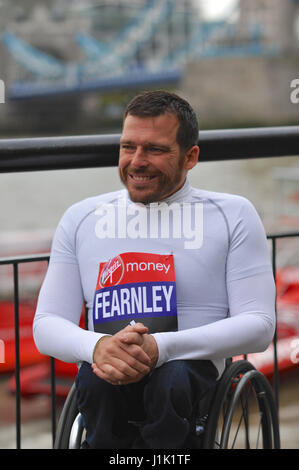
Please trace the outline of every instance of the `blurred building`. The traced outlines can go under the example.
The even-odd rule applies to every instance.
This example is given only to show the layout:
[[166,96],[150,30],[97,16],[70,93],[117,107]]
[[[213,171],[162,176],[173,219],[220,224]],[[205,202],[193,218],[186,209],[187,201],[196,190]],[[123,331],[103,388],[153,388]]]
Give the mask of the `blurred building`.
[[[2,49],[2,57],[0,56],[4,61],[4,66],[1,66],[1,72],[8,84],[10,84],[17,80],[31,80],[35,79],[38,73],[36,68],[33,68],[33,64],[28,60],[30,47],[35,48],[40,51],[59,61],[72,63],[80,60],[80,50],[74,42],[74,34],[81,29],[89,31],[90,20],[81,15],[76,15],[70,14],[70,3],[65,1],[49,0],[27,0],[23,1],[19,0],[14,0],[13,5],[12,2],[3,0],[0,9],[0,32],[2,36],[2,47],[0,47],[0,55]],[[24,42],[24,48],[22,51],[19,45],[4,40],[8,34]],[[26,46],[28,50],[28,56],[24,55]]]
[[[133,0],[108,0],[86,1],[75,0],[71,1],[44,0],[37,2],[33,0],[23,1],[17,0],[12,4],[3,0],[1,11],[0,30],[2,34],[2,39],[8,51],[6,55],[5,78],[10,83],[18,80],[52,79],[47,75],[47,69],[42,62],[40,53],[44,53],[44,60],[48,56],[48,62],[56,60],[57,66],[61,63],[61,75],[71,75],[77,65],[77,72],[83,73],[78,66],[85,61],[100,62],[105,55],[112,62],[112,54],[117,57],[111,64],[115,67],[124,66],[121,62],[125,60],[125,68],[150,66],[152,61],[161,62],[165,57],[169,57],[178,49],[188,42],[199,22],[198,9],[194,8],[192,0]],[[92,69],[97,77],[102,72],[106,64],[101,64],[101,70]],[[40,70],[37,65],[39,59],[41,64]],[[125,52],[120,52],[125,45]]]
[[[131,58],[133,63],[141,64],[150,62],[154,57],[158,60],[165,56],[170,56],[178,49],[188,42],[199,23],[199,9],[194,7],[194,0],[182,0],[178,1],[168,0],[164,0],[164,13],[159,14],[158,7],[155,11],[155,4],[160,4],[151,0],[100,0],[95,2],[95,6],[86,6],[82,8],[82,14],[90,18],[91,23],[90,27],[94,37],[100,41],[103,45],[109,46],[110,42],[124,35],[124,30],[131,26],[133,28],[139,16],[152,16],[154,20],[155,14],[158,22],[154,21],[150,34],[149,33],[145,42],[140,37],[135,52]],[[148,18],[149,22],[152,18]]]
[[[299,0],[240,0],[234,3],[228,17],[215,21],[206,21],[200,8],[201,0],[13,0],[0,0],[0,77],[6,84],[6,104],[0,108],[0,135],[6,132],[16,134],[88,132],[113,130],[119,124],[123,106],[130,94],[141,88],[157,86],[175,87],[200,104],[208,119],[208,126],[225,126],[228,104],[231,108],[229,125],[266,122],[275,111],[276,122],[292,122],[296,113],[288,100],[289,83],[298,69],[299,32]],[[272,92],[273,84],[278,83],[275,96]],[[261,97],[267,97],[268,101],[262,105]],[[243,103],[239,107],[238,95]],[[244,94],[244,84],[246,84],[246,98]]]
[[[7,0],[2,0],[0,7],[0,78],[5,80],[8,98],[2,123],[0,113],[0,128],[4,122],[7,129],[15,126],[16,132],[21,128],[26,134],[30,128],[42,133],[69,132],[69,128],[80,133],[79,127],[93,130],[96,125],[105,128],[113,127],[115,121],[119,122],[122,109],[120,105],[106,98],[92,98],[84,92],[107,91],[107,88],[115,92],[134,86],[136,79],[158,83],[162,73],[165,85],[164,61],[171,57],[174,51],[183,47],[193,34],[194,27],[198,27],[198,11],[190,0],[114,0],[84,0],[61,1],[53,0],[29,1],[17,0],[12,3]],[[147,67],[156,68],[154,78],[148,76]],[[28,116],[28,102],[29,98],[31,111]],[[95,112],[101,118],[94,121]],[[111,85],[111,80],[116,78],[117,82]]]
[[240,14],[238,23],[240,35],[242,37],[246,36],[250,30],[260,34],[263,44],[267,47],[275,48],[280,51],[299,50],[299,36],[297,36],[297,25],[299,21],[299,4],[298,0],[241,0],[239,3],[239,12]]

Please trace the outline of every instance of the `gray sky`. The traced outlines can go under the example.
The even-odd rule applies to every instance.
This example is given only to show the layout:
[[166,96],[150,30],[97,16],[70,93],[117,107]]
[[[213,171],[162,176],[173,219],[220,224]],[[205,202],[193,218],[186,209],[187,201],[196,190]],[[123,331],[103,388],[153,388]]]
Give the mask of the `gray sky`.
[[208,19],[216,19],[220,18],[226,14],[231,9],[233,5],[237,3],[237,0],[198,0],[198,2],[204,9],[204,13]]

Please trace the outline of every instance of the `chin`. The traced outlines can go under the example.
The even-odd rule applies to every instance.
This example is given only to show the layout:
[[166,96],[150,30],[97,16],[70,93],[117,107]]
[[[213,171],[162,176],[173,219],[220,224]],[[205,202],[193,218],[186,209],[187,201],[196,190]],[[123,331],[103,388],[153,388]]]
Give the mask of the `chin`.
[[155,202],[157,199],[154,197],[150,195],[145,195],[137,194],[128,190],[130,197],[131,201],[135,202],[136,203],[149,204],[147,203]]
[[159,200],[159,194],[156,194],[156,192],[152,190],[145,190],[133,188],[126,184],[127,185],[125,185],[128,191],[131,200],[136,203],[140,203],[147,204],[151,202],[155,202],[155,201]]

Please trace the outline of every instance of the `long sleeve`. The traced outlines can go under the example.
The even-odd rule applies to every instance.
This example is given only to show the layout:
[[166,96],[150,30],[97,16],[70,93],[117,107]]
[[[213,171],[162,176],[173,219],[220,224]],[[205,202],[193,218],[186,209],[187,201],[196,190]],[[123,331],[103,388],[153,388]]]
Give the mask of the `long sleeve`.
[[275,327],[275,289],[272,273],[260,273],[260,274],[241,279],[233,282],[231,288],[230,317],[196,328],[188,329],[176,332],[157,333],[153,335],[157,341],[159,352],[159,360],[157,366],[161,365],[165,362],[176,359],[209,359],[218,361],[232,356],[265,350],[273,338]]
[[85,330],[78,326],[79,324],[83,303],[83,297],[79,269],[76,264],[60,263],[51,263],[40,292],[33,327],[33,333],[35,342],[39,351],[43,354],[55,357],[66,362],[78,362],[83,361],[92,362],[92,355],[94,347],[97,341],[102,335],[94,332]]
[[[191,329],[183,329],[179,332],[154,334],[159,350],[158,366],[169,360],[178,359],[208,359],[215,360],[219,364],[221,359],[232,357],[236,355],[262,351],[266,349],[272,340],[275,329],[275,286],[265,233],[260,219],[255,209],[250,202],[243,198],[239,198],[238,211],[234,217],[227,218],[224,212],[224,217],[227,223],[229,243],[226,264],[225,282],[228,302],[228,314],[226,318]],[[213,298],[213,284],[209,288]]]

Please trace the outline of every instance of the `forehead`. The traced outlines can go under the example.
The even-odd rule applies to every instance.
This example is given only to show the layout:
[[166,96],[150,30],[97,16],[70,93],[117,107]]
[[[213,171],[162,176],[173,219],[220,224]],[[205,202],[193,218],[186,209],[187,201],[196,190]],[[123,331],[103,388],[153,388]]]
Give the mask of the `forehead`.
[[154,117],[141,117],[130,115],[127,116],[124,121],[122,135],[122,140],[128,140],[136,142],[151,141],[165,141],[175,143],[176,141],[177,132],[179,125],[179,121],[176,115],[168,113]]

